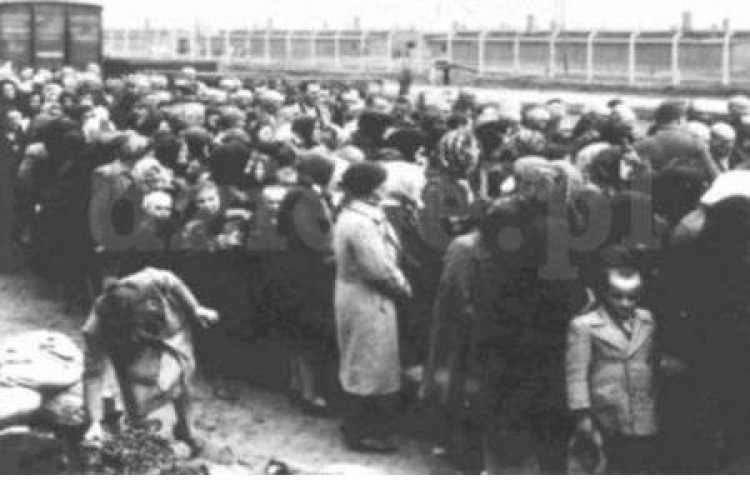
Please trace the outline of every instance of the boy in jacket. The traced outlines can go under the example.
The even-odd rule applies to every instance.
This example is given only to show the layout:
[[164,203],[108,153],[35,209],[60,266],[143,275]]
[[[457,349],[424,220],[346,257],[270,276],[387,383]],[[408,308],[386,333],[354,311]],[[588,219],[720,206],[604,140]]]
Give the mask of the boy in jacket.
[[655,472],[655,440],[658,430],[656,414],[654,333],[656,326],[651,313],[639,305],[644,286],[642,274],[623,259],[610,259],[602,265],[600,279],[596,292],[597,302],[585,313],[575,318],[569,328],[566,355],[566,377],[568,405],[575,417],[575,432],[594,443],[602,443],[609,473],[638,473]]

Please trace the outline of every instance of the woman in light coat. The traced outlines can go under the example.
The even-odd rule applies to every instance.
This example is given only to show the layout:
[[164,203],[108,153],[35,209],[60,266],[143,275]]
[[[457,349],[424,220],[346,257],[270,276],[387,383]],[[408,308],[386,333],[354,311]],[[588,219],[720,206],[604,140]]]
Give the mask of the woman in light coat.
[[391,425],[393,419],[395,396],[401,388],[401,373],[396,308],[396,300],[410,297],[411,289],[398,264],[399,243],[395,234],[379,204],[380,192],[388,173],[377,163],[363,162],[352,166],[343,174],[342,185],[347,193],[334,230],[334,246],[337,274],[335,286],[335,309],[338,345],[340,350],[340,380],[348,401],[343,428],[345,442],[350,448],[361,451],[385,452],[394,450]]

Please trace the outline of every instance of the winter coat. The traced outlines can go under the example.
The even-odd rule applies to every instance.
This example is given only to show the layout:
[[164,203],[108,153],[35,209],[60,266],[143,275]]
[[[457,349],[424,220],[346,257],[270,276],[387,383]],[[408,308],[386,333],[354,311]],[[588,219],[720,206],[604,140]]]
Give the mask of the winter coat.
[[396,298],[410,295],[410,287],[398,264],[398,241],[382,210],[378,207],[355,200],[342,209],[334,229],[334,249],[337,273],[335,285],[335,308],[337,335],[340,352],[340,380],[345,391],[362,396],[385,395],[397,392],[401,385],[401,375],[396,308]]
[[461,408],[472,385],[476,390],[476,381],[469,381],[467,375],[466,359],[469,343],[468,320],[471,315],[470,303],[472,269],[480,259],[489,258],[489,253],[482,243],[479,233],[475,231],[467,235],[459,236],[450,244],[445,255],[443,269],[434,302],[427,363],[424,380],[426,396],[437,400],[450,411],[457,411]]
[[289,191],[281,204],[278,223],[279,233],[287,239],[287,244],[281,276],[277,283],[280,295],[279,305],[282,321],[287,324],[295,342],[314,347],[323,346],[333,339],[333,316],[334,274],[332,236],[333,226],[331,210],[324,196],[312,188],[300,186]]
[[642,308],[636,311],[632,335],[629,339],[602,306],[574,319],[569,329],[566,359],[566,377],[568,404],[571,410],[590,410],[598,424],[607,433],[641,436],[654,435],[657,431],[655,386],[654,373],[654,341],[655,323],[650,313]]
[[564,371],[565,329],[570,319],[583,305],[585,298],[582,285],[577,280],[551,279],[540,276],[540,268],[510,253],[495,255],[476,232],[456,239],[448,249],[434,310],[429,362],[426,377],[428,393],[432,392],[452,411],[462,408],[473,418],[488,425],[500,417],[511,423],[525,422],[535,414],[562,415],[564,411]]

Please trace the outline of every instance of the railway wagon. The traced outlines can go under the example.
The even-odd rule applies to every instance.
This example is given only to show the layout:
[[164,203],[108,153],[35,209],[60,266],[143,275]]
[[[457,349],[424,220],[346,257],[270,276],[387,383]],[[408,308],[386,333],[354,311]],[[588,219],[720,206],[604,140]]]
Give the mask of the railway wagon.
[[102,5],[84,2],[56,1],[31,1],[13,0],[0,2],[0,61],[11,61],[16,68],[28,66],[55,68],[65,65],[83,68],[89,63],[102,63],[103,32],[102,27]]

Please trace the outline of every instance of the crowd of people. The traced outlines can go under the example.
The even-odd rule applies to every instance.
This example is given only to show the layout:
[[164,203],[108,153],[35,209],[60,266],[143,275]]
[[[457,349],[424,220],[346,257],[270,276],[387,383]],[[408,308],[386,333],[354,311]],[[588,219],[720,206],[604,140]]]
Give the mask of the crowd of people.
[[3,71],[0,92],[4,143],[15,170],[15,236],[34,268],[58,286],[68,308],[92,310],[84,330],[88,345],[86,374],[90,437],[100,436],[102,357],[107,354],[121,383],[149,383],[125,397],[144,414],[154,402],[173,401],[181,417],[176,434],[195,444],[190,427],[187,377],[196,363],[221,397],[233,398],[231,381],[247,362],[239,339],[269,334],[283,339],[289,361],[289,394],[303,412],[322,417],[341,416],[344,444],[357,451],[395,451],[398,416],[409,398],[428,406],[435,449],[465,472],[504,472],[534,468],[542,472],[708,472],[722,470],[750,453],[750,98],[730,97],[726,113],[714,113],[701,101],[666,100],[647,118],[619,99],[580,109],[559,99],[521,104],[510,96],[483,103],[466,91],[453,100],[437,93],[387,95],[382,81],[352,82],[223,77],[201,79],[191,67],[171,75],[142,73],[106,79],[93,64],[87,69]]

